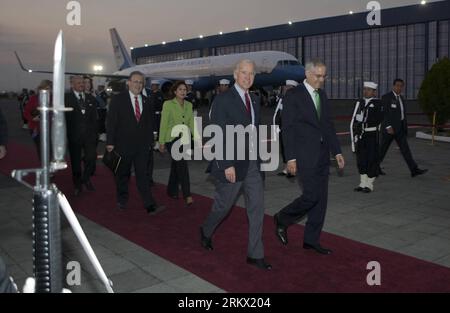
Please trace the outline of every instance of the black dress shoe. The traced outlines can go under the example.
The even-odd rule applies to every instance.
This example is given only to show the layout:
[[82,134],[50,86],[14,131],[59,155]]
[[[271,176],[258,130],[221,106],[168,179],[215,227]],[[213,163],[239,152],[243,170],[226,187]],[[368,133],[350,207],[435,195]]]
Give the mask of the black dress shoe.
[[305,249],[312,249],[321,254],[328,255],[332,254],[332,250],[321,247],[320,244],[314,245],[312,245],[305,243],[303,245],[304,250]]
[[150,205],[145,208],[148,214],[154,214],[158,213],[166,208],[162,205],[158,205],[154,204],[155,205]]
[[415,176],[426,174],[424,173],[428,172],[428,169],[423,169],[417,168],[411,173],[411,177],[417,177]]
[[248,265],[249,264],[255,266],[260,269],[267,270],[271,270],[272,268],[272,267],[269,263],[265,262],[264,258],[260,259],[256,259],[248,257],[246,261]]
[[279,172],[278,174],[277,172],[277,176],[287,176],[287,173],[283,172]]
[[385,176],[387,174],[385,172],[380,169],[382,168],[379,168],[378,174],[382,176]]
[[213,249],[212,243],[212,239],[208,237],[205,236],[203,230],[201,226],[200,228],[200,233],[201,243],[202,247],[206,249],[207,250],[212,251]]
[[117,203],[117,209],[123,211],[126,209],[126,205],[121,203]]
[[363,193],[371,193],[372,191],[370,188],[366,187],[365,186],[362,190]]
[[357,192],[361,192],[365,189],[364,188],[359,186],[353,189],[355,190],[353,191]]
[[84,184],[86,188],[86,190],[91,191],[95,191],[95,189],[91,181],[90,180],[85,183]]
[[74,196],[76,196],[76,197],[80,195],[82,191],[81,187],[79,188],[75,188],[74,191]]
[[287,227],[283,226],[279,221],[278,217],[278,213],[274,215],[275,231],[275,233],[277,237],[281,242],[283,245],[287,245],[288,244]]

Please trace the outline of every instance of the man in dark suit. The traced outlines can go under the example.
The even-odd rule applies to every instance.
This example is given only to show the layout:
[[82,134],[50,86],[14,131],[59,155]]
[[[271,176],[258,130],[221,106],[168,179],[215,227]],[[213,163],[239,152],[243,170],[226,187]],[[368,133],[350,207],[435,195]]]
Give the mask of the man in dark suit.
[[330,158],[330,151],[336,158],[339,168],[343,169],[345,164],[332,120],[329,104],[325,92],[321,89],[326,78],[326,65],[319,60],[312,60],[306,64],[305,69],[306,78],[303,83],[287,92],[283,101],[284,105],[282,113],[282,132],[287,162],[288,172],[295,176],[298,172],[298,181],[303,190],[303,194],[281,210],[274,216],[277,238],[286,246],[288,242],[287,228],[298,221],[307,214],[308,218],[305,229],[303,248],[312,249],[321,254],[332,254],[331,250],[322,247],[319,242],[321,232],[324,222],[327,205]]
[[[66,113],[66,118],[68,145],[70,154],[72,170],[72,176],[75,190],[74,195],[79,195],[82,190],[83,183],[87,190],[91,191],[95,190],[90,180],[90,178],[95,168],[95,164],[97,159],[97,151],[96,153],[98,131],[96,106],[96,100],[92,95],[84,93],[84,79],[80,76],[73,76],[71,79],[71,91],[65,95],[65,105],[73,110]],[[82,159],[84,164],[84,170],[81,165]]]
[[153,213],[160,209],[157,205],[151,193],[150,188],[147,167],[148,161],[154,141],[153,136],[154,126],[154,109],[153,105],[149,99],[142,95],[145,79],[141,72],[136,71],[131,73],[127,82],[128,90],[119,94],[112,99],[107,117],[107,144],[106,149],[110,152],[114,149],[122,158],[116,174],[117,198],[118,208],[124,210],[126,206],[129,196],[128,189],[128,184],[131,173],[131,168],[134,164],[137,186],[143,202],[144,206],[148,213]]
[[[249,90],[254,81],[255,71],[255,63],[250,60],[242,60],[237,65],[234,72],[234,76],[236,83],[233,87],[216,97],[212,106],[210,114],[211,124],[217,125],[223,130],[224,138],[223,156],[212,161],[208,169],[217,181],[213,207],[210,213],[200,229],[201,243],[206,250],[213,250],[211,237],[216,229],[228,214],[241,189],[244,188],[249,225],[249,236],[247,254],[247,263],[265,270],[271,270],[271,265],[264,260],[264,251],[262,239],[264,213],[263,180],[259,162],[256,156],[257,148],[257,130],[260,119],[260,100],[256,97],[250,96]],[[226,132],[227,126],[242,127],[253,130],[243,135],[235,132],[232,139]],[[246,138],[244,146],[237,144],[237,137]],[[233,148],[234,155],[227,154]]]
[[408,166],[412,177],[424,174],[429,170],[425,169],[420,169],[414,160],[411,153],[407,140],[408,125],[406,115],[406,102],[401,94],[404,87],[404,82],[400,79],[395,79],[394,82],[392,91],[386,94],[382,97],[382,101],[384,109],[385,118],[382,124],[382,136],[380,152],[380,165],[383,160],[393,140],[395,139]]

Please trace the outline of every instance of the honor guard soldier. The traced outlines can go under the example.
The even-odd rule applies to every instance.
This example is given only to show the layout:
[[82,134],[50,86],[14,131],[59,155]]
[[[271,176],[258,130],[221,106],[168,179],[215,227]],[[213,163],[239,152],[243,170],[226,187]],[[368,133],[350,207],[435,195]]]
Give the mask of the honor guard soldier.
[[229,89],[230,87],[229,88],[230,82],[230,80],[226,79],[221,79],[219,82],[219,93],[223,93]]
[[383,107],[380,99],[375,99],[377,87],[377,84],[373,82],[364,82],[363,94],[364,98],[357,101],[354,111],[351,124],[352,146],[352,150],[357,154],[357,164],[360,175],[360,185],[353,190],[358,192],[369,193],[373,191],[373,183],[378,175],[379,159],[379,137],[380,125],[383,119]]

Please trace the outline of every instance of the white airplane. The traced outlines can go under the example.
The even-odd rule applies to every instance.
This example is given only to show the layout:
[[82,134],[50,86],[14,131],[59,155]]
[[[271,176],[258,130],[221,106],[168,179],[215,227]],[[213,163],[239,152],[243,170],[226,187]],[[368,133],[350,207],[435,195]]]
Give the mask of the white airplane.
[[[255,86],[276,86],[283,85],[287,79],[293,80],[302,81],[304,77],[304,68],[295,57],[287,53],[278,51],[263,51],[188,59],[158,63],[154,63],[138,65],[134,64],[115,28],[111,28],[110,32],[115,58],[119,70],[111,74],[106,74],[71,72],[66,72],[65,75],[88,75],[94,77],[106,77],[112,79],[121,79],[128,78],[129,74],[134,71],[141,71],[148,79],[159,79],[165,81],[185,80],[189,79],[194,81],[194,89],[199,90],[211,89],[215,87],[220,79],[225,79],[233,80],[233,72],[236,64],[239,60],[246,59],[250,59],[254,61],[256,66]],[[35,70],[29,69],[24,66],[16,52],[15,53],[19,64],[23,70],[32,73],[52,73],[52,71]]]

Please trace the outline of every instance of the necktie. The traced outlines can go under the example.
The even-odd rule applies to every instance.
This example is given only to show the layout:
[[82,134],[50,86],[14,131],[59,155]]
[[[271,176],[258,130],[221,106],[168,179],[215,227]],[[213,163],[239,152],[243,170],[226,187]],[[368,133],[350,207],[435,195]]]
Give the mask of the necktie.
[[140,107],[139,104],[138,98],[139,97],[135,96],[135,116],[137,121],[139,122],[141,117]]
[[251,106],[250,108],[251,103],[250,98],[248,93],[246,91],[245,95],[245,99],[246,109],[248,114],[251,115]]
[[[79,104],[81,109],[84,110],[85,110],[85,104],[84,100],[83,95],[82,93],[79,93]],[[83,113],[84,115],[84,112]]]
[[317,113],[319,120],[321,117],[321,102],[319,92],[316,90],[314,90],[315,104]]

